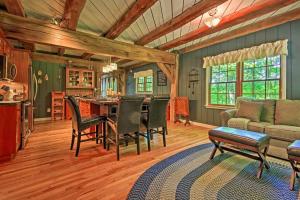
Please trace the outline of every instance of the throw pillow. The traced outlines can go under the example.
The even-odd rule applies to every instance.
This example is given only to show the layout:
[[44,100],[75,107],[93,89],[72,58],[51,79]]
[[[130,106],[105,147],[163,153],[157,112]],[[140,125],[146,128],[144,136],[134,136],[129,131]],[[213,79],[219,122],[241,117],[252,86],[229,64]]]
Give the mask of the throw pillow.
[[278,100],[276,104],[276,105],[275,124],[280,125],[281,125],[300,126],[300,100]]
[[251,120],[252,121],[256,122],[260,122],[261,115],[263,107],[263,104],[259,102],[244,101],[240,101],[239,109],[238,109],[237,113],[237,117],[242,118],[246,118]]

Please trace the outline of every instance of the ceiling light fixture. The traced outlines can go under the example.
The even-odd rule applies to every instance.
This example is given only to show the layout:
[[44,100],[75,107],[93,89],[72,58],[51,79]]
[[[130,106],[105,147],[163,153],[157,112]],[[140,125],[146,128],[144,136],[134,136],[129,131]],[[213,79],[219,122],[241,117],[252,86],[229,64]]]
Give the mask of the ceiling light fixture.
[[118,69],[117,63],[112,63],[111,61],[111,57],[109,60],[109,64],[107,64],[107,65],[103,67],[102,71],[104,72],[102,73],[109,73]]
[[216,26],[220,23],[221,19],[220,18],[216,16],[217,12],[217,8],[213,8],[215,9],[210,10],[208,13],[210,17],[206,18],[204,21],[204,22],[207,26],[211,28]]

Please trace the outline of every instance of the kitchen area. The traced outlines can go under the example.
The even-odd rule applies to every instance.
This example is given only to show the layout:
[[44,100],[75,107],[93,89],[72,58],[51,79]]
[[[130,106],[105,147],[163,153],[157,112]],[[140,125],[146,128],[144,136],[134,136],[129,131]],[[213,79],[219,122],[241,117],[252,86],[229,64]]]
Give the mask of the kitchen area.
[[[4,162],[13,159],[20,150],[25,149],[31,134],[34,133],[36,123],[42,123],[61,120],[71,120],[72,116],[71,111],[68,105],[64,100],[64,96],[69,95],[75,96],[78,102],[82,117],[91,116],[93,107],[91,100],[105,96],[112,100],[118,95],[117,88],[122,88],[118,83],[117,78],[118,74],[113,73],[102,76],[97,70],[102,68],[95,66],[91,67],[92,62],[88,63],[82,63],[70,60],[64,61],[52,59],[51,62],[32,55],[29,50],[12,48],[6,41],[0,39],[1,43],[0,50],[0,136],[0,162]],[[101,107],[104,113],[110,112],[107,107]]]

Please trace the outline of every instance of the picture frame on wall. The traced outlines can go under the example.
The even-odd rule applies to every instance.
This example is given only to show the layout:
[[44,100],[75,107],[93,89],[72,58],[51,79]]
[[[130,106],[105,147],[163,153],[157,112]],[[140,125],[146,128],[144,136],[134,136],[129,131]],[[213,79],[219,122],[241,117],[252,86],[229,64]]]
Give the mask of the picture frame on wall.
[[157,86],[167,86],[167,78],[165,74],[160,70],[158,70],[157,73]]

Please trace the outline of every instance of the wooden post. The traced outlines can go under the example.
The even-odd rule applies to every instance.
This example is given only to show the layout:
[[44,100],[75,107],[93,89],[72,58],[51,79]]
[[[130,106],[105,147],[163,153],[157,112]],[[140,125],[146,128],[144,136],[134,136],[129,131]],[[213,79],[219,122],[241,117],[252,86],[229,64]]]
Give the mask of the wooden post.
[[174,123],[176,118],[175,109],[175,97],[179,96],[178,95],[178,82],[179,64],[179,54],[176,54],[176,60],[175,65],[170,65],[159,63],[157,63],[158,67],[162,70],[167,77],[171,84],[170,99],[170,121]]

